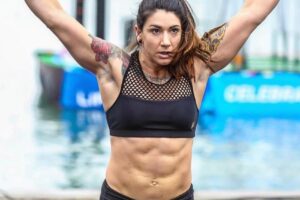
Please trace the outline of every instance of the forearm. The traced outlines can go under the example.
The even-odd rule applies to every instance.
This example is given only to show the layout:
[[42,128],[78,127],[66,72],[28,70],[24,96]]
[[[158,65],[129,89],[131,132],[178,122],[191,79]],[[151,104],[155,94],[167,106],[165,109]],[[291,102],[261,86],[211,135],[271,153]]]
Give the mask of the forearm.
[[54,22],[55,24],[55,19],[58,13],[62,11],[63,11],[63,9],[58,0],[25,0],[26,3],[31,10],[43,23],[49,27],[53,26]]
[[243,7],[241,11],[242,12],[248,13],[248,14],[252,19],[255,23],[260,24],[270,13],[276,6],[279,2],[279,0],[245,0],[244,3]]

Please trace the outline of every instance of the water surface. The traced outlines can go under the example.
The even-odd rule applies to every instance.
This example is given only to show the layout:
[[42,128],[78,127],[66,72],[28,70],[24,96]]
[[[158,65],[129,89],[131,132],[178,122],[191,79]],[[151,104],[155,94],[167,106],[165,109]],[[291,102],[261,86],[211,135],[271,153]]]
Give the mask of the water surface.
[[[54,107],[39,108],[33,105],[22,112],[14,113],[8,109],[7,115],[2,120],[0,139],[0,189],[70,189],[74,188],[93,189],[99,189],[105,175],[105,168],[107,164],[110,151],[109,136],[104,112],[92,110],[88,111],[61,110]],[[289,191],[299,189],[300,181],[300,159],[300,149],[299,145],[300,135],[300,120],[295,119],[249,118],[225,118],[205,115],[200,117],[193,149],[193,161],[192,165],[193,175],[193,183],[196,190],[285,190]]]

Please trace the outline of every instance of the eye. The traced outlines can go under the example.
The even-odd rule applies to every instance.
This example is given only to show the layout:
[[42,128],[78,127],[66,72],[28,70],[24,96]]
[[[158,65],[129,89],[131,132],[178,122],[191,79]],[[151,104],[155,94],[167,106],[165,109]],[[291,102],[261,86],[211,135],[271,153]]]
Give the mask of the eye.
[[176,28],[172,28],[171,31],[171,33],[176,34],[180,32],[180,29]]
[[161,31],[157,28],[152,28],[154,29],[150,29],[150,32],[155,35],[159,34],[160,32]]
[[171,29],[171,32],[176,33],[180,32],[179,31],[179,29],[178,28],[175,28]]

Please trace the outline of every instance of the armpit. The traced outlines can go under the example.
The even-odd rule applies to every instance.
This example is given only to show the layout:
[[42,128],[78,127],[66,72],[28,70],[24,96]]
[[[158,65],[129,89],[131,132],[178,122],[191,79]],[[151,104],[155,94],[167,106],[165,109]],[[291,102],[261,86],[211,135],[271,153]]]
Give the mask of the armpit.
[[204,33],[203,37],[202,38],[203,43],[203,47],[202,47],[204,51],[211,53],[209,54],[211,55],[216,52],[218,47],[223,39],[228,25],[229,24],[225,23],[213,29],[208,32]]

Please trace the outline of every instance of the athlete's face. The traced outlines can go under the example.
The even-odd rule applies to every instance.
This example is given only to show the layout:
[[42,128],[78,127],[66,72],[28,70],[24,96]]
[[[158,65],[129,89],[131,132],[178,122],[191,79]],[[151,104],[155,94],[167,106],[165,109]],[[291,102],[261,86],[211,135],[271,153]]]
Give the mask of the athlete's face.
[[137,40],[142,41],[141,48],[141,52],[145,59],[147,59],[152,64],[160,66],[165,66],[171,63],[174,56],[174,51],[178,46],[181,40],[182,30],[180,19],[172,12],[168,12],[164,10],[157,10],[151,15],[147,19],[142,30],[139,30],[136,26]]

